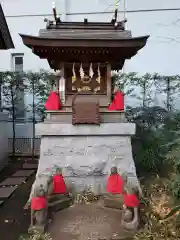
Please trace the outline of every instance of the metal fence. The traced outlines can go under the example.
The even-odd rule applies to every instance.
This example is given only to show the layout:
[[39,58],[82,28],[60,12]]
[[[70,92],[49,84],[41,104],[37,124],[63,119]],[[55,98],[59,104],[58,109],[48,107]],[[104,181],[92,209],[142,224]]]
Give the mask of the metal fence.
[[[32,156],[33,154],[33,138],[16,138],[15,141],[15,155],[18,156]],[[36,138],[34,139],[35,143],[34,152],[34,156],[39,156],[40,154],[40,146],[41,140],[40,138]],[[9,155],[13,155],[12,154],[13,138],[8,138],[8,151]]]

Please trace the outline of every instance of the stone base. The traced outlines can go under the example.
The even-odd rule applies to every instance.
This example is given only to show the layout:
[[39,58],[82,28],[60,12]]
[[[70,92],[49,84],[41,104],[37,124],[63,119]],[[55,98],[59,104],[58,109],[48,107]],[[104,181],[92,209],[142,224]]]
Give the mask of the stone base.
[[28,230],[28,233],[39,232],[40,234],[44,234],[46,232],[47,228],[47,224],[39,226],[35,225],[37,226],[30,226]]
[[[106,182],[112,166],[117,166],[121,174],[125,173],[129,176],[129,180],[133,185],[138,186],[138,183],[134,161],[132,156],[131,141],[131,137],[135,132],[135,124],[129,123],[104,123],[99,126],[91,125],[82,125],[74,126],[71,124],[45,123],[36,124],[36,134],[42,136],[41,140],[40,157],[36,179],[43,175],[49,175],[53,173],[57,166],[62,168],[66,183],[70,191],[75,192],[90,191],[96,194],[104,194],[106,191]],[[33,187],[34,187],[38,181],[37,179]]]
[[53,194],[49,196],[48,196],[47,200],[48,198],[48,203],[51,203],[59,200],[63,200],[68,198],[69,200],[69,196],[64,194]]
[[105,207],[117,209],[122,210],[123,208],[123,196],[118,196],[120,197],[114,196],[108,196],[104,198],[104,205]]
[[[53,123],[51,122],[58,123],[72,123],[72,108],[63,110],[65,109],[63,109],[58,111],[47,111],[47,118],[45,119],[45,123]],[[103,123],[120,123],[127,122],[124,111],[108,111],[106,107],[105,109],[102,108],[99,109],[100,113],[100,122]]]
[[60,199],[53,202],[48,203],[48,205],[50,212],[54,213],[63,209],[68,208],[71,204],[72,200],[69,198],[65,198],[67,199]]

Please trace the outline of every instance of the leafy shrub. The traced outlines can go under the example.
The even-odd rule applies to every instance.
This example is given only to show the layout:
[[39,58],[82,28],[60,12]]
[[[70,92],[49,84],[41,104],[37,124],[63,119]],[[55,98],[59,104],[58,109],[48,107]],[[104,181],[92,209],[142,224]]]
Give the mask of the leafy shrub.
[[52,240],[52,239],[49,233],[42,234],[37,231],[33,231],[33,232],[23,236],[20,236],[19,240]]

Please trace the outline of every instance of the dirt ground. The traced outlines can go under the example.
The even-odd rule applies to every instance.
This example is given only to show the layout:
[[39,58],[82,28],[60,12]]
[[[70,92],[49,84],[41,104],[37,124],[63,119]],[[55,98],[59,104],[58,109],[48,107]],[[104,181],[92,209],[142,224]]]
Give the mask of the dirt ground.
[[[3,205],[0,206],[0,239],[3,240],[18,240],[20,235],[26,233],[29,226],[30,221],[30,217],[28,213],[24,211],[24,209],[23,208],[28,199],[32,184],[34,180],[34,176],[30,177],[29,177],[27,182],[23,184],[19,187],[16,190],[10,198],[5,200]],[[0,173],[0,182],[4,180],[5,178],[9,177],[19,169],[22,169],[22,165],[25,161],[25,159],[20,159],[22,160],[10,160],[6,167]]]

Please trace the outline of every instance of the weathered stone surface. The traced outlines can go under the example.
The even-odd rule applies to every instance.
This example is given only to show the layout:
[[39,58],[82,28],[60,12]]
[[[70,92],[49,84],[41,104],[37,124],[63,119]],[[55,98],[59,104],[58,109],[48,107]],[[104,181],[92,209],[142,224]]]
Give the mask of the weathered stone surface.
[[63,210],[57,213],[53,217],[53,224],[50,224],[48,228],[53,240],[57,240],[61,239],[66,240],[91,240],[108,240],[117,239],[115,240],[125,239],[127,240],[127,236],[132,237],[128,240],[132,239],[133,235],[129,232],[125,232],[121,226],[121,215],[122,215],[120,210],[111,209],[102,207],[96,203],[90,204],[79,204]]
[[117,198],[119,197],[115,198],[116,197],[112,198],[114,197],[106,197],[104,200],[104,207],[112,208],[117,209],[118,209],[122,210],[123,206],[123,197],[119,198],[121,197]]
[[40,186],[43,185],[43,190],[44,188],[45,192],[49,192],[48,191],[49,182],[51,178],[50,174],[52,173],[50,171],[49,174],[45,173],[47,174],[42,174],[36,175],[36,179],[32,186],[29,200],[28,202],[30,202],[33,196],[35,196],[36,189],[40,189]]
[[[42,133],[40,157],[37,175],[48,175],[55,171],[56,167],[58,166],[62,168],[64,177],[68,187],[79,193],[84,190],[90,190],[97,194],[105,192],[106,180],[112,166],[118,166],[120,173],[127,173],[131,182],[135,185],[138,184],[134,162],[132,156],[131,141],[130,134],[133,134],[135,130],[135,125],[128,123],[118,123],[113,124],[102,124],[98,127],[89,125],[72,126],[71,124],[42,124],[37,133]],[[129,136],[127,133],[129,130]],[[50,137],[50,132],[52,133]]]
[[66,198],[64,199],[60,199],[55,201],[48,204],[48,206],[51,212],[56,212],[69,207],[71,203],[72,202],[70,198]]
[[134,135],[135,133],[135,129],[136,127],[134,123],[104,123],[99,126],[87,124],[83,125],[79,125],[75,126],[71,124],[56,123],[52,123],[48,122],[49,123],[38,123],[36,126],[36,135],[47,136],[47,135],[54,136],[83,136],[81,135],[87,136],[96,135],[94,136],[110,135],[114,136],[121,135],[127,136]]

